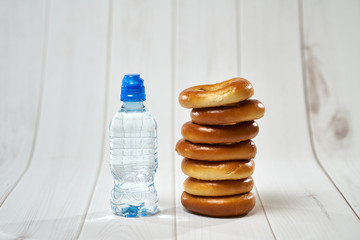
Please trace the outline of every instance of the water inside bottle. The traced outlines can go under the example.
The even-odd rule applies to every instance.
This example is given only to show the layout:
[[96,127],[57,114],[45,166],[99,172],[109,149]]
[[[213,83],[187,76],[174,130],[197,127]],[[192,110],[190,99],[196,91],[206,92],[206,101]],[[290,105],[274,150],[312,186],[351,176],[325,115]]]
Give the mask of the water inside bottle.
[[158,166],[157,159],[157,127],[156,122],[152,116],[142,104],[141,102],[126,102],[123,106],[115,115],[110,124],[110,167],[114,181],[114,187],[111,194],[111,206],[114,213],[121,216],[131,217],[152,215],[156,212],[158,203],[158,196],[154,184],[154,176]]

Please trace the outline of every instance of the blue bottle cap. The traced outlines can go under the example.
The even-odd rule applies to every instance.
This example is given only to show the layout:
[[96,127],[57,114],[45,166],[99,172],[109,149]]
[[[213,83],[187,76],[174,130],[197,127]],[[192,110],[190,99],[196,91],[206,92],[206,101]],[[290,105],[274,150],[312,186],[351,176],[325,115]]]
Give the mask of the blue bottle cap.
[[143,84],[144,80],[140,78],[140,74],[126,74],[123,79],[122,81],[121,92],[120,100],[124,102],[132,102],[145,101],[146,99],[144,83]]

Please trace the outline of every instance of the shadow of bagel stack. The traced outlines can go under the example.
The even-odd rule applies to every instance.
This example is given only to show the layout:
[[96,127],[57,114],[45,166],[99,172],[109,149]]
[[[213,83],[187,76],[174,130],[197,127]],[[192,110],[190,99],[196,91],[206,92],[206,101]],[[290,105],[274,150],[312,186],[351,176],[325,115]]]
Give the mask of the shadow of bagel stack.
[[265,107],[259,100],[249,99],[254,93],[253,87],[248,80],[241,78],[234,78],[217,84],[196,86],[188,88],[181,92],[179,96],[179,104],[186,108],[192,108],[190,122],[186,122],[182,127],[181,132],[183,138],[176,143],[176,150],[178,154],[184,157],[181,165],[183,173],[188,176],[184,183],[184,191],[181,197],[181,203],[189,211],[204,215],[216,217],[228,217],[244,215],[253,209],[256,201],[255,196],[251,193],[254,183],[251,176],[255,169],[254,160],[257,150],[255,144],[251,139],[257,135],[259,130],[258,124],[254,120],[264,117]]

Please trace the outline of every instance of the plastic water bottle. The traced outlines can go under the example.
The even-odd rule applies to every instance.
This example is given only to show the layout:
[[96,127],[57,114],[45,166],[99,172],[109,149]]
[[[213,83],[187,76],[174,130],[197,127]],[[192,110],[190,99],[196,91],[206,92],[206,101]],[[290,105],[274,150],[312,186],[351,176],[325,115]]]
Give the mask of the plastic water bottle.
[[158,197],[157,192],[154,186],[154,176],[158,166],[157,155],[157,123],[153,117],[143,104],[145,100],[145,90],[143,82],[139,74],[130,74],[124,76],[121,88],[121,101],[123,101],[123,105],[115,114],[109,126],[110,140],[110,167],[114,182],[114,187],[111,193],[111,207],[114,214],[127,217],[134,217],[151,215],[156,212],[158,204]]

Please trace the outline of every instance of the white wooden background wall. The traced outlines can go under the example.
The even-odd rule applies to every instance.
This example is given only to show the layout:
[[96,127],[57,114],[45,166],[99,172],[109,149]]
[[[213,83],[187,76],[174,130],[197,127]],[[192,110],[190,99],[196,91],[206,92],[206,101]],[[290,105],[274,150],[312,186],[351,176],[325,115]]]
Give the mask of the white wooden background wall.
[[[273,0],[269,1],[223,0],[135,0],[31,0],[0,0],[0,239],[272,239],[360,239],[360,109],[358,105],[360,84],[360,0]],[[255,176],[257,205],[246,217],[220,219],[203,217],[185,212],[179,201],[184,177],[180,169],[181,157],[174,153],[174,145],[180,137],[180,127],[189,117],[189,111],[181,108],[177,102],[177,96],[182,89],[197,84],[218,82],[236,76],[242,76],[252,81],[256,92],[254,97],[263,101],[267,109],[265,117],[259,121],[261,132],[255,140],[258,147]],[[109,197],[112,181],[108,165],[107,123],[120,105],[119,96],[122,75],[133,72],[141,73],[145,81],[148,98],[146,104],[159,123],[159,170],[156,176],[156,184],[160,197],[160,212],[153,217],[126,219],[112,215],[109,205]]]

